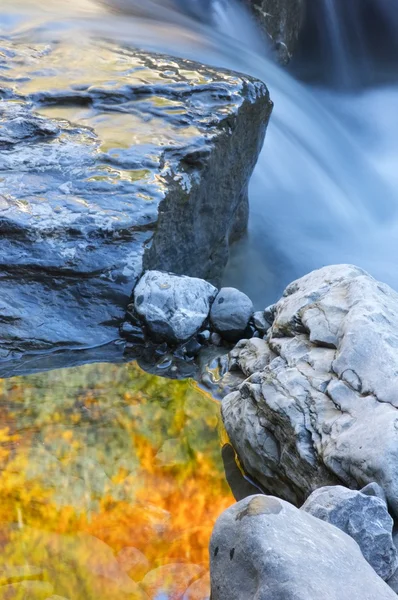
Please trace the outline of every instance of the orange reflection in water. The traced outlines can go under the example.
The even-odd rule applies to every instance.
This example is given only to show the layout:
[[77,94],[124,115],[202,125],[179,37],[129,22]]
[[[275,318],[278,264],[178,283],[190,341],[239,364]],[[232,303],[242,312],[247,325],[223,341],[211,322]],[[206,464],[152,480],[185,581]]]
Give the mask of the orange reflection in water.
[[188,381],[174,382],[145,374],[135,364],[125,365],[92,365],[0,381],[0,541],[1,549],[0,576],[0,599],[30,599],[110,600],[143,598],[201,600],[208,597],[208,542],[216,517],[234,501],[224,479],[220,453],[218,404]]

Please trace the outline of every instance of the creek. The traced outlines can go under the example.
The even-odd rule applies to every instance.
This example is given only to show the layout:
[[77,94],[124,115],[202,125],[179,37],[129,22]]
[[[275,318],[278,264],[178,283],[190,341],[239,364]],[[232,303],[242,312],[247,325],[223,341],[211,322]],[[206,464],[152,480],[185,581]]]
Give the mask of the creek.
[[[86,40],[97,39],[177,56],[251,75],[265,82],[275,105],[264,145],[249,187],[250,212],[248,233],[232,247],[222,283],[244,290],[260,310],[277,299],[288,282],[328,263],[354,263],[397,289],[398,273],[395,263],[398,250],[398,121],[396,114],[398,87],[396,74],[398,10],[391,1],[317,0],[317,8],[310,11],[304,27],[305,37],[288,69],[274,63],[248,14],[233,0],[179,2],[130,0],[47,2],[39,0],[3,0],[0,9],[0,43],[10,41],[31,45],[32,56],[50,42],[74,39],[75,51],[69,60],[84,63]],[[1,379],[0,486],[2,501],[0,527],[3,558],[0,579],[8,598],[48,598],[58,596],[72,600],[139,598],[134,582],[151,571],[146,587],[150,598],[174,598],[173,594],[157,595],[156,579],[167,577],[156,569],[178,563],[180,571],[170,576],[174,584],[180,577],[183,591],[197,578],[207,585],[207,544],[216,517],[234,501],[224,478],[220,449],[225,435],[220,424],[218,404],[191,381],[171,381],[143,373],[134,363],[119,365],[98,362],[68,369],[50,370],[59,363],[46,362],[48,372]],[[108,115],[101,123],[110,144],[126,146],[125,122]],[[93,117],[79,107],[69,106],[55,116],[75,122]],[[57,90],[64,75],[60,61],[45,74],[46,84]],[[85,64],[97,82],[100,66]],[[30,91],[41,92],[39,76],[30,86]],[[54,115],[52,107],[43,110],[42,115]],[[105,360],[94,353],[89,362]],[[0,81],[8,82],[6,69]]]

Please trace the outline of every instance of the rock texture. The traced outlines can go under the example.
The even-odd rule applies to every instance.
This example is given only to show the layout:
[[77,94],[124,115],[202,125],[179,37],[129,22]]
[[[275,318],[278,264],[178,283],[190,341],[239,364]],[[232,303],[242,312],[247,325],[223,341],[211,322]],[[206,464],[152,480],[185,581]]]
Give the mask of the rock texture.
[[229,241],[244,231],[247,223],[247,184],[262,144],[272,104],[263,83],[231,72],[214,70],[189,61],[135,51],[103,41],[69,40],[40,43],[35,38],[35,32],[30,29],[24,44],[3,37],[0,42],[0,67],[5,74],[0,83],[0,228],[0,270],[2,285],[0,332],[0,358],[9,361],[0,374],[11,374],[14,362],[23,370],[21,358],[28,352],[65,351],[103,345],[118,337],[117,325],[123,317],[131,290],[144,269],[155,268],[216,280],[227,259]]
[[302,510],[337,527],[352,537],[358,544],[365,558],[382,579],[387,580],[391,578],[398,566],[397,550],[394,545],[392,535],[394,522],[388,512],[385,501],[378,497],[357,491],[350,490],[342,486],[333,486],[316,489],[303,505]]
[[237,341],[242,338],[245,334],[254,311],[253,304],[249,297],[235,288],[222,288],[217,295],[211,308],[210,317],[211,322],[215,330],[224,338],[233,341]]
[[134,291],[134,303],[135,309],[148,328],[152,338],[159,342],[165,341],[172,344],[182,343],[199,331],[209,314],[211,304],[217,293],[217,289],[209,283],[197,278],[178,276],[173,274],[156,271],[147,271],[139,282]]
[[228,387],[233,390],[233,377],[237,389],[224,398],[222,406],[223,419],[232,444],[247,472],[267,490],[300,506],[312,491],[319,487],[340,484],[356,489],[375,481],[384,489],[392,514],[398,515],[398,294],[360,269],[349,265],[337,265],[318,270],[291,284],[274,308],[274,321],[266,339],[253,345],[253,340],[240,343],[230,357],[234,371],[229,371]]
[[260,495],[245,499],[226,510],[217,520],[212,536],[210,545],[212,600],[238,600],[253,598],[264,600],[374,600],[393,600],[396,596],[364,559],[356,542],[335,527],[323,522],[279,499]]
[[291,57],[299,35],[303,18],[305,1],[303,0],[243,0],[252,10],[256,20],[267,35],[270,40],[273,47],[280,62],[287,63]]

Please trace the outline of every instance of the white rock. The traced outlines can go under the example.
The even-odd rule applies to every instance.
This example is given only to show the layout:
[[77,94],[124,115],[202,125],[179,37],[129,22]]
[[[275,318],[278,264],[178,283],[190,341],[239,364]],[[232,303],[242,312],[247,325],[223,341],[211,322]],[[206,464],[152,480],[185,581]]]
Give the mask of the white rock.
[[200,329],[209,315],[211,303],[217,294],[216,288],[205,280],[157,271],[147,271],[140,280],[134,291],[134,305],[137,312],[144,321],[154,339],[171,343],[180,343],[186,341]]

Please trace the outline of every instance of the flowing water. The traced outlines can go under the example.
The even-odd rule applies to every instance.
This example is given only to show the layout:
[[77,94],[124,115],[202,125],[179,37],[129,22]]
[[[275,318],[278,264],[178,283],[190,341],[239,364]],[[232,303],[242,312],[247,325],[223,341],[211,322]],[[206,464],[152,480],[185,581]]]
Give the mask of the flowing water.
[[[246,12],[232,0],[162,0],[63,1],[3,0],[0,9],[1,35],[33,44],[64,38],[73,40],[84,59],[84,41],[95,36],[249,73],[267,82],[275,106],[266,141],[250,186],[251,215],[248,234],[232,250],[224,281],[248,292],[259,308],[276,300],[286,283],[314,268],[337,262],[353,262],[397,288],[398,280],[395,258],[398,248],[398,121],[396,114],[398,87],[396,74],[398,10],[390,0],[318,0],[307,20],[305,40],[288,72],[273,63]],[[133,365],[92,365],[1,381],[0,482],[1,498],[0,539],[3,555],[0,579],[0,598],[30,598],[111,599],[136,597],[134,583],[150,570],[153,574],[147,588],[153,597],[172,598],[172,593],[156,596],[156,578],[166,578],[153,570],[164,565],[179,564],[171,579],[185,589],[193,579],[206,576],[208,539],[214,519],[233,500],[223,478],[218,431],[218,405],[190,382],[171,382],[146,375]],[[55,84],[63,75],[61,66],[47,75]],[[62,117],[70,118],[71,108]]]

